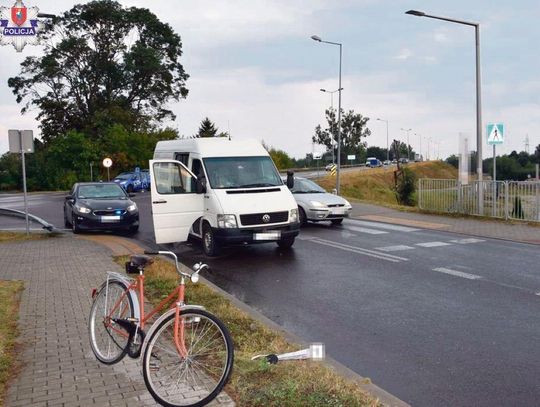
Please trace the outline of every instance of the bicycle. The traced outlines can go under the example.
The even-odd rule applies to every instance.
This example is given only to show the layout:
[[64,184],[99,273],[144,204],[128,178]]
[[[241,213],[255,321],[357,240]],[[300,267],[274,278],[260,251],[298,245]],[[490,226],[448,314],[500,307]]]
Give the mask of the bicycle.
[[[109,272],[106,280],[99,289],[92,291],[93,302],[90,314],[89,329],[91,348],[98,360],[105,364],[115,364],[127,355],[137,359],[143,352],[143,376],[147,388],[157,402],[165,406],[203,406],[210,402],[221,392],[231,373],[234,355],[231,337],[225,325],[215,316],[198,305],[188,305],[184,304],[185,283],[188,278],[194,283],[198,282],[200,271],[209,266],[197,262],[191,275],[180,270],[177,257],[173,252],[165,251],[151,252],[145,251],[145,255],[133,255],[126,264],[126,273],[139,273],[135,279],[116,272]],[[149,255],[167,255],[173,257],[180,277],[180,284],[149,313],[144,312],[144,268],[154,261]],[[172,306],[156,320],[145,333],[145,324],[172,300]]]

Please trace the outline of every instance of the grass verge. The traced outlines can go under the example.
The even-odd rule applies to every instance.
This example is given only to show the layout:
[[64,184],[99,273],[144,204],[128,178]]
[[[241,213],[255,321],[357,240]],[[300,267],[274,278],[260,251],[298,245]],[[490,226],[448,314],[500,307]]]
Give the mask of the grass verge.
[[[235,347],[235,363],[231,379],[225,390],[239,406],[275,406],[285,407],[290,406],[329,407],[380,406],[379,402],[361,390],[357,384],[345,379],[324,364],[310,361],[295,361],[281,362],[273,366],[263,361],[251,361],[251,357],[257,354],[280,353],[298,350],[298,346],[287,342],[282,336],[270,330],[234,306],[226,299],[204,284],[193,284],[189,282],[186,288],[186,303],[191,304],[199,304],[218,316],[227,326],[232,336]],[[151,302],[156,304],[178,285],[177,274],[173,265],[156,257],[156,262],[145,270],[145,289]],[[128,257],[122,256],[117,258],[117,262],[123,266]]]
[[16,367],[15,355],[16,339],[18,335],[17,323],[20,298],[21,293],[23,289],[23,283],[19,281],[4,281],[0,280],[0,405],[3,405],[6,389],[6,384],[13,376],[13,372]]
[[0,243],[5,242],[19,241],[30,240],[36,240],[43,239],[48,237],[48,235],[44,233],[32,233],[27,237],[26,233],[20,232],[0,231]]

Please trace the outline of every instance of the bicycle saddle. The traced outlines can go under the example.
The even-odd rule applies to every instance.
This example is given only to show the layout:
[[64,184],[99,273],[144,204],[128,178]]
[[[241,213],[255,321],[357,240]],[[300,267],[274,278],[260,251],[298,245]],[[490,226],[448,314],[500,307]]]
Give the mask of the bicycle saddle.
[[144,255],[134,255],[130,256],[130,261],[131,265],[139,268],[143,268],[150,264],[152,264],[154,260],[153,259],[152,257]]

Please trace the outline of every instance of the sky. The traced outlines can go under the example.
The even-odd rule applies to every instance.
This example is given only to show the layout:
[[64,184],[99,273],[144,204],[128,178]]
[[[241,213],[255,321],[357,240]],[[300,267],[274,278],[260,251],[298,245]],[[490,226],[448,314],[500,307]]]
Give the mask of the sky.
[[[310,142],[316,126],[325,124],[324,111],[332,104],[331,95],[319,89],[334,90],[338,89],[339,47],[313,41],[310,37],[316,34],[324,40],[343,43],[342,80],[342,108],[370,118],[367,125],[373,134],[367,139],[367,144],[385,148],[387,144],[387,123],[376,119],[387,120],[390,143],[395,138],[407,143],[407,134],[412,148],[426,156],[443,158],[457,153],[460,134],[469,138],[469,145],[476,149],[475,47],[473,27],[403,14],[410,9],[421,10],[429,14],[480,23],[483,142],[484,158],[492,156],[492,148],[486,144],[486,124],[503,123],[505,127],[505,143],[497,148],[497,155],[525,150],[528,136],[530,154],[540,142],[540,55],[538,51],[540,2],[533,0],[510,2],[499,0],[456,1],[348,0],[325,1],[315,0],[197,0],[153,1],[131,0],[119,2],[126,6],[147,7],[163,21],[169,23],[182,39],[184,52],[181,61],[190,77],[186,84],[189,91],[187,98],[169,105],[178,118],[166,124],[175,128],[184,136],[195,135],[203,117],[209,117],[221,131],[228,131],[234,139],[255,138],[298,158],[323,148]],[[21,116],[20,108],[7,85],[8,78],[19,74],[21,61],[27,56],[40,55],[41,47],[28,45],[20,54],[11,46],[0,46],[0,155],[8,150],[8,129],[32,129],[39,137],[39,123],[35,120],[36,110]],[[60,14],[79,2],[60,0],[24,1],[27,7],[36,6],[44,13]],[[0,0],[0,6],[12,7],[13,1]],[[337,107],[339,95],[335,92],[332,103]]]

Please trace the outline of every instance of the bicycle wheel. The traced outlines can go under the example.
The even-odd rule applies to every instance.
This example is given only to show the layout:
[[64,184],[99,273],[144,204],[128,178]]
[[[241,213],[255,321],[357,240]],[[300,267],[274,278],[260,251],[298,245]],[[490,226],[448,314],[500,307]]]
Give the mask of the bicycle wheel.
[[118,362],[125,356],[131,339],[130,334],[125,328],[114,322],[113,319],[120,318],[122,319],[134,317],[134,307],[130,295],[128,294],[124,285],[118,281],[109,281],[108,286],[107,283],[103,284],[96,296],[92,305],[89,322],[89,331],[91,348],[98,360],[106,364],[112,364]]
[[229,332],[220,320],[206,311],[193,309],[182,312],[180,316],[184,331],[184,342],[187,353],[186,357],[182,357],[177,350],[174,340],[174,314],[162,321],[150,337],[144,354],[143,365],[144,378],[148,389],[157,402],[165,406],[204,406],[218,395],[229,378],[233,363],[233,345]]

